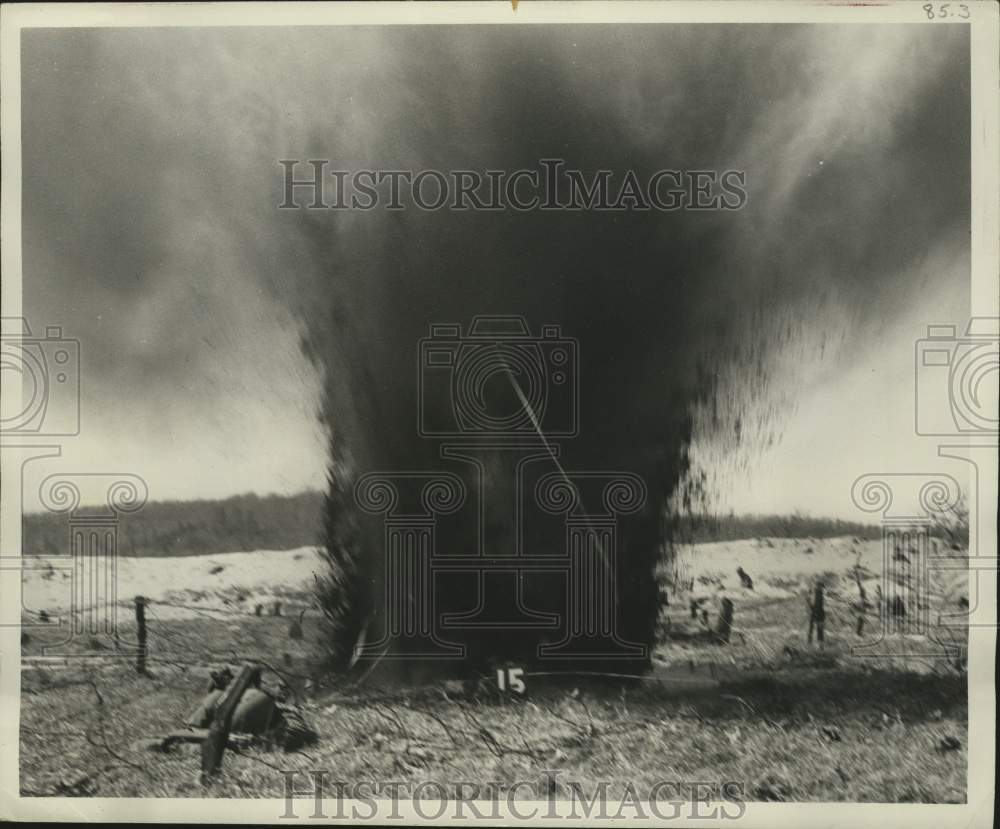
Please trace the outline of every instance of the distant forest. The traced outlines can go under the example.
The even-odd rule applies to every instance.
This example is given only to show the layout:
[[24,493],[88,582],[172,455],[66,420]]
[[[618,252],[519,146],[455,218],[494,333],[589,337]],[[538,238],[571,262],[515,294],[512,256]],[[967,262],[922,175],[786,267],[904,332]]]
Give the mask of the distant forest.
[[[136,514],[122,517],[118,528],[119,555],[144,557],[200,555],[268,549],[280,550],[321,544],[323,493],[312,491],[290,496],[245,494],[221,500],[151,502]],[[763,515],[739,516],[731,515],[685,516],[675,521],[673,536],[678,542],[693,543],[765,537],[821,538],[848,535],[870,539],[879,538],[879,526],[800,515],[771,516]],[[68,521],[67,516],[47,513],[32,513],[23,517],[24,553],[31,555],[55,555],[68,553]]]
[[767,537],[774,538],[825,538],[849,536],[872,540],[881,538],[881,526],[823,518],[796,513],[789,515],[684,515],[675,519],[672,534],[675,541],[682,543],[696,543],[726,541]]
[[[261,550],[283,550],[318,544],[321,537],[323,493],[313,491],[290,496],[244,494],[221,500],[167,501],[149,503],[135,514],[123,516],[118,526],[119,556],[135,557],[183,556]],[[23,549],[26,554],[49,555],[68,553],[68,517],[62,514],[33,513],[23,516]]]

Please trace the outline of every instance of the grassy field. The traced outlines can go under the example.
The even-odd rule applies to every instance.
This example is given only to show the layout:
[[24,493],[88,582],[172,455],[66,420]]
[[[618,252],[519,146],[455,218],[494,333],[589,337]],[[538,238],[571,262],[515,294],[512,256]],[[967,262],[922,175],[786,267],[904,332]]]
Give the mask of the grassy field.
[[[150,606],[151,675],[137,676],[129,660],[96,658],[82,666],[38,659],[56,630],[38,628],[25,644],[21,720],[21,782],[24,795],[283,797],[284,770],[324,769],[332,780],[495,781],[498,791],[518,780],[540,780],[546,769],[586,787],[608,779],[610,794],[659,780],[737,782],[748,800],[906,802],[964,802],[966,789],[967,685],[960,664],[914,657],[858,656],[851,649],[859,643],[847,598],[831,600],[824,645],[806,643],[804,598],[818,571],[856,560],[850,549],[778,554],[748,544],[744,547],[702,551],[695,592],[674,594],[662,617],[664,636],[656,651],[657,665],[713,665],[721,682],[716,688],[691,692],[650,678],[640,681],[527,675],[525,696],[501,696],[486,678],[475,690],[445,682],[404,690],[379,687],[371,677],[361,689],[336,688],[311,676],[323,650],[322,627],[306,589],[281,588],[282,616],[268,615],[274,602],[232,586],[209,597],[193,596],[185,612],[180,595]],[[179,727],[201,698],[211,668],[248,658],[266,662],[265,683],[286,682],[321,739],[296,754],[250,747],[227,753],[222,775],[205,789],[198,782],[199,751],[189,744],[165,753],[149,751],[145,741]],[[701,590],[719,591],[711,563],[715,554],[722,560],[735,553],[758,581],[754,593],[736,597],[736,630],[730,645],[717,645],[700,619],[691,620],[687,600]],[[767,556],[799,563],[770,574]],[[826,573],[836,596],[844,572]],[[302,609],[302,639],[288,635]],[[557,783],[557,796],[567,794],[564,783]],[[100,642],[79,642],[92,651]],[[266,608],[255,616],[255,602]]]
[[[585,785],[611,779],[614,793],[628,781],[639,787],[661,780],[739,781],[750,800],[914,802],[964,802],[966,725],[965,685],[961,677],[806,668],[725,684],[712,694],[668,694],[650,684],[532,688],[526,697],[499,701],[488,693],[469,698],[429,689],[368,700],[334,695],[306,702],[306,715],[322,736],[318,744],[299,753],[275,753],[252,748],[227,755],[222,776],[206,789],[198,784],[198,748],[184,745],[167,754],[148,752],[137,739],[173,730],[197,703],[203,672],[157,666],[152,677],[138,677],[123,664],[85,676],[32,674],[26,677],[22,723],[22,788],[25,795],[55,793],[109,796],[176,796],[283,797],[282,769],[327,769],[332,779],[492,781],[536,780],[549,768]],[[956,750],[941,750],[943,738],[958,737]]]

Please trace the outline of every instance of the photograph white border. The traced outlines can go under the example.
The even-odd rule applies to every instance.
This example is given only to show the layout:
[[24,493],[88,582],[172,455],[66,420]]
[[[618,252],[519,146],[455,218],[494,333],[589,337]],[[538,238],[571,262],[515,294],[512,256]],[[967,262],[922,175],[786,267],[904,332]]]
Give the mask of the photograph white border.
[[[17,4],[0,7],[0,151],[2,155],[0,214],[2,225],[2,317],[21,317],[21,269],[20,34],[23,29],[38,27],[148,27],[485,24],[518,25],[573,23],[785,23],[969,25],[971,38],[971,279],[971,315],[1000,316],[1000,147],[997,91],[1000,86],[998,4],[990,0],[968,0],[969,20],[929,20],[920,0],[904,2],[699,2],[548,2],[496,0],[492,2],[422,3]],[[974,620],[980,626],[969,629],[968,803],[952,805],[822,803],[747,804],[745,813],[735,824],[746,829],[805,825],[871,827],[900,824],[908,827],[993,826],[995,736],[996,571],[979,573],[979,601]],[[283,799],[116,798],[20,798],[19,757],[20,646],[17,628],[7,624],[20,610],[19,574],[0,574],[0,819],[133,822],[282,823]],[[20,550],[20,467],[1,462],[0,550]],[[978,554],[996,557],[996,514],[980,517],[980,538],[993,547]],[[687,819],[635,821],[641,825],[706,826],[713,821]],[[510,820],[520,825],[567,824],[566,819]],[[423,822],[404,802],[399,809],[413,823]],[[20,396],[20,388],[5,386],[1,393]],[[995,469],[980,469],[980,474],[997,476]]]

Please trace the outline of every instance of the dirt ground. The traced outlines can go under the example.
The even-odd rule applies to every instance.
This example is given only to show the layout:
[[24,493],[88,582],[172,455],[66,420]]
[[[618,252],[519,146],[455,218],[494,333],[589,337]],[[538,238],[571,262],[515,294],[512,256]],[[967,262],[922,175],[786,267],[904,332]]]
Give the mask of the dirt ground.
[[[674,576],[684,578],[683,589],[668,591],[653,674],[643,679],[525,675],[526,694],[501,694],[487,677],[475,689],[445,682],[409,689],[331,687],[314,673],[323,649],[323,628],[309,591],[317,559],[311,550],[131,561],[120,575],[119,596],[148,595],[149,674],[137,676],[131,659],[116,658],[101,636],[77,638],[62,649],[103,653],[82,663],[45,650],[65,635],[59,627],[27,627],[22,647],[21,780],[24,795],[283,797],[286,771],[328,769],[333,780],[494,781],[497,790],[556,768],[562,780],[588,785],[611,780],[611,789],[663,780],[735,781],[748,800],[919,802],[964,802],[966,789],[967,687],[961,657],[965,630],[936,624],[967,595],[960,579],[941,580],[927,596],[927,633],[881,641],[879,615],[869,607],[863,636],[857,636],[858,578],[873,595],[883,554],[878,541],[763,539],[682,549]],[[227,752],[222,775],[207,787],[200,786],[198,747],[184,745],[167,753],[151,752],[145,743],[180,726],[204,693],[210,669],[252,658],[265,664],[265,685],[283,683],[321,739],[295,754],[250,746]],[[52,621],[58,618],[53,576],[45,568],[32,572],[25,594],[25,621],[37,623],[42,601]],[[807,643],[808,598],[817,579],[823,579],[828,595],[825,642]],[[734,632],[729,645],[718,645],[713,633],[724,596],[735,602]],[[134,637],[130,602],[123,598],[119,616],[123,641]],[[960,656],[934,657],[935,639],[955,644]],[[672,680],[685,670],[707,681],[688,685]],[[743,587],[734,569],[740,565],[753,579],[753,591]],[[691,599],[699,599],[709,618],[690,614]]]

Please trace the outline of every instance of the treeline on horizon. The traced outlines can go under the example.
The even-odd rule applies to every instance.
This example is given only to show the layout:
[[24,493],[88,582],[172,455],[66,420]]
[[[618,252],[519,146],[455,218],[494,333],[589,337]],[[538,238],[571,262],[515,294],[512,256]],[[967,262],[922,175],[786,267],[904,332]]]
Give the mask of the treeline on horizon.
[[[292,496],[243,494],[220,500],[170,501],[148,503],[138,514],[121,516],[118,526],[118,555],[140,557],[183,556],[261,550],[282,550],[321,544],[324,497],[319,491],[307,491]],[[880,538],[879,526],[797,514],[788,515],[688,515],[674,519],[672,537],[678,543],[695,543],[768,537],[817,538],[848,536],[870,539]],[[49,513],[30,513],[23,516],[23,548],[26,555],[63,555],[68,553],[69,519],[64,515]]]
[[674,541],[680,543],[704,543],[769,537],[774,538],[828,538],[849,536],[870,540],[881,539],[881,526],[813,516],[800,513],[781,515],[764,515],[758,514],[740,515],[730,514],[690,514],[674,517],[671,535]]
[[[120,556],[136,557],[186,556],[262,550],[284,550],[320,544],[324,495],[316,490],[290,496],[245,494],[219,500],[169,501],[147,503],[138,513],[121,516],[118,525],[118,552]],[[32,513],[23,515],[22,533],[24,553],[30,555],[55,555],[68,553],[69,518],[64,515],[49,513]]]

